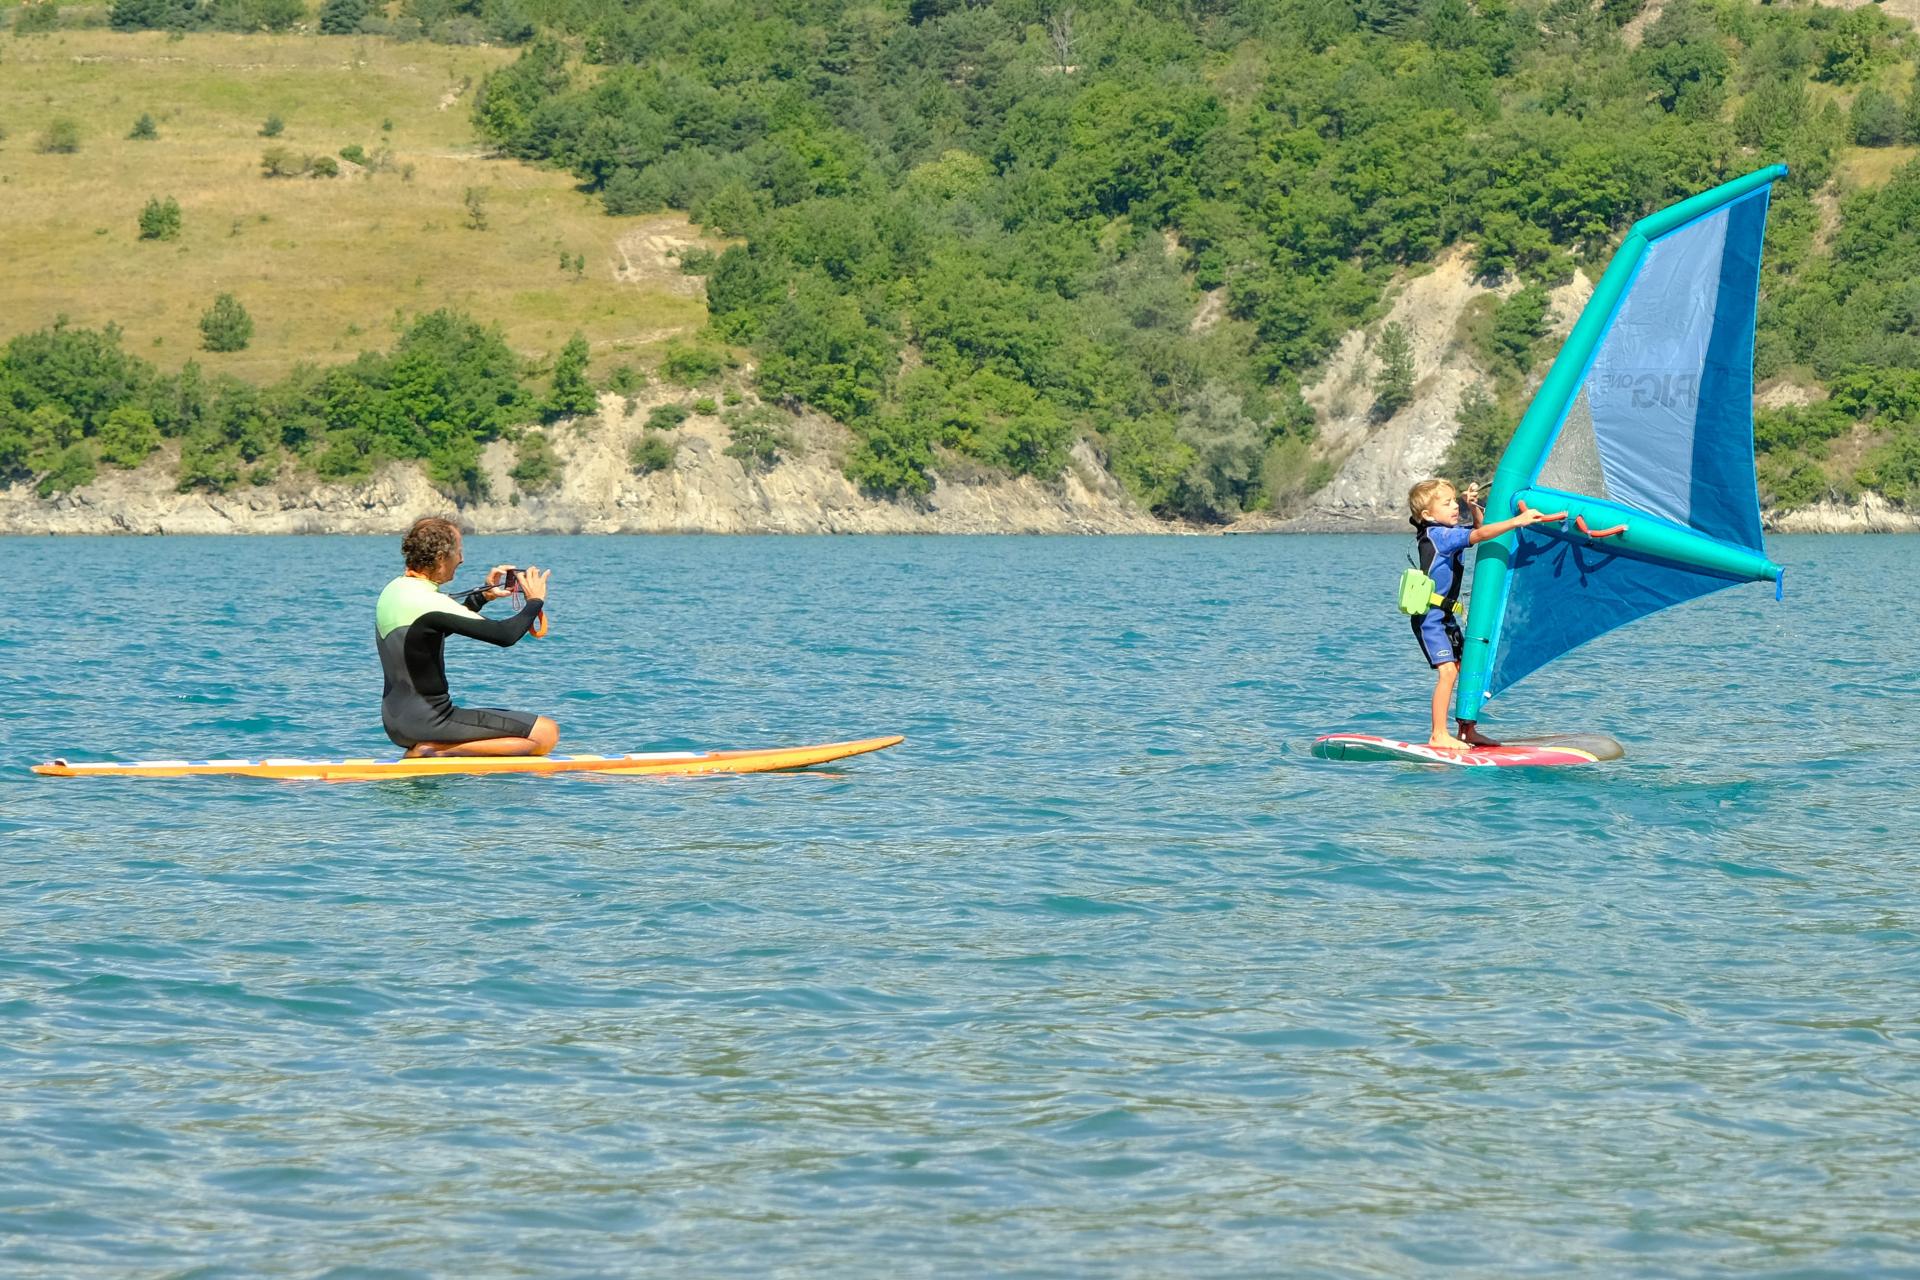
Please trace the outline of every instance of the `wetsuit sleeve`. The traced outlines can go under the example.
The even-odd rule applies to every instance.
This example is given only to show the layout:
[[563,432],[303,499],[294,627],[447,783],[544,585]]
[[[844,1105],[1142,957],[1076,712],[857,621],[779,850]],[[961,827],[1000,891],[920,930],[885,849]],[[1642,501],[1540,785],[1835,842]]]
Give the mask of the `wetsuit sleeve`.
[[1446,555],[1465,550],[1471,543],[1471,530],[1467,527],[1436,525],[1428,529],[1428,536],[1438,554]]
[[529,600],[517,614],[505,619],[491,619],[457,612],[436,610],[422,614],[412,625],[417,629],[423,628],[450,634],[463,635],[502,647],[512,646],[530,630],[544,606],[544,600]]
[[458,598],[460,604],[465,608],[477,613],[481,611],[484,605],[488,600],[487,592],[489,588],[483,586],[473,590]]

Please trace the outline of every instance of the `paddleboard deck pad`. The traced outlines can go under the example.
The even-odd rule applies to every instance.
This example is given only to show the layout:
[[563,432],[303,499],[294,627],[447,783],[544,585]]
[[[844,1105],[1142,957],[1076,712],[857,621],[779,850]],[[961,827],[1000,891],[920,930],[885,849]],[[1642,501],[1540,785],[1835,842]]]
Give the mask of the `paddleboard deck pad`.
[[59,759],[31,767],[35,774],[57,777],[171,778],[197,776],[232,776],[333,781],[399,779],[460,775],[593,773],[625,776],[731,774],[798,769],[885,749],[905,740],[899,735],[811,746],[707,752],[670,752],[617,755],[478,757],[451,756],[389,759],[355,759],[324,761],[297,759],[161,761],[74,763]]
[[1464,750],[1437,748],[1421,743],[1408,743],[1370,735],[1342,733],[1324,736],[1311,743],[1311,754],[1320,758],[1352,762],[1405,762],[1470,767],[1558,767],[1590,764],[1624,757],[1624,748],[1615,739],[1597,734],[1571,734],[1510,740],[1497,747],[1475,747]]

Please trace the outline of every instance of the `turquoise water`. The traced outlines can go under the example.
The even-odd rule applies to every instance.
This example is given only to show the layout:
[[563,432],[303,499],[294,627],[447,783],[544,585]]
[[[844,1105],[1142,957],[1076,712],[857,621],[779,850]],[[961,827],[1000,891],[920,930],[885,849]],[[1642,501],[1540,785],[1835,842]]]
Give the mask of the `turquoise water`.
[[1590,770],[1469,772],[1317,762],[1304,744],[1328,729],[1416,733],[1430,684],[1391,601],[1404,539],[472,539],[468,561],[555,564],[552,636],[508,651],[449,645],[463,698],[550,712],[575,751],[788,744],[901,731],[905,746],[822,772],[725,779],[465,779],[328,786],[237,780],[113,783],[35,779],[23,766],[44,758],[383,754],[370,606],[396,559],[393,539],[0,540],[16,607],[0,656],[0,1271],[10,1276],[883,1275],[1699,1276],[1918,1275],[1920,687],[1907,575],[1916,539],[1776,538],[1789,595],[1739,588],[1638,624],[1520,685],[1488,727],[1613,732],[1629,758]]

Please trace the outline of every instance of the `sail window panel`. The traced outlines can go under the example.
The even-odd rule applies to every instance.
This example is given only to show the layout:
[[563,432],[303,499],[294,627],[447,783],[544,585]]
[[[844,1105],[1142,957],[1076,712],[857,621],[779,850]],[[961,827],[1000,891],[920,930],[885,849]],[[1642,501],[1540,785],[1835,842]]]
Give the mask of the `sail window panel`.
[[1555,440],[1538,478],[1538,484],[1568,493],[1601,498],[1610,498],[1598,447],[1588,395],[1584,386],[1577,396]]
[[1652,243],[1597,353],[1580,392],[1605,480],[1605,492],[1571,488],[1644,510],[1737,545],[1760,547],[1751,426],[1754,311],[1768,194],[1763,188]]

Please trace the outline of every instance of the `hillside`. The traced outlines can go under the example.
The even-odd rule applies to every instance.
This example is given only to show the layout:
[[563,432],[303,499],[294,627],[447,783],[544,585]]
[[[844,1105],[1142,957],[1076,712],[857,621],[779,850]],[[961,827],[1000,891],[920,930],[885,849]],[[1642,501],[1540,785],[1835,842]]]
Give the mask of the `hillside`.
[[[716,436],[744,459],[772,432],[810,447],[874,511],[914,512],[960,478],[1034,485],[1056,497],[1091,470],[1111,475],[1139,510],[1186,523],[1367,519],[1390,513],[1413,475],[1483,475],[1620,231],[1646,211],[1770,159],[1794,168],[1775,195],[1758,351],[1763,497],[1777,511],[1901,510],[1920,485],[1920,346],[1906,285],[1920,267],[1920,111],[1913,32],[1888,9],[1693,1],[1363,0],[1171,13],[1118,0],[1065,10],[804,0],[775,14],[734,0],[513,8],[405,3],[381,12],[329,0],[320,21],[364,12],[359,35],[210,33],[253,20],[240,0],[113,0],[114,24],[175,23],[175,33],[75,29],[101,12],[68,8],[0,48],[0,231],[20,250],[0,264],[0,483],[81,497],[125,471],[204,497],[363,485],[411,464],[445,497],[474,510],[568,490],[568,432],[657,451],[698,432],[671,421],[632,441],[603,398],[710,402]],[[523,50],[386,38],[408,25],[453,40],[511,26],[532,40]]]
[[[469,120],[474,87],[515,56],[511,50],[353,38],[67,30],[0,42],[0,214],[1,338],[42,328],[64,315],[75,327],[121,326],[128,349],[171,371],[194,359],[209,373],[271,384],[301,361],[339,362],[392,341],[397,319],[449,306],[500,325],[515,351],[543,360],[580,330],[603,365],[625,358],[648,363],[664,341],[705,324],[697,282],[682,276],[662,252],[701,238],[683,219],[658,216],[609,217],[564,174],[490,156]],[[233,292],[256,321],[250,346],[228,354],[202,350],[198,318],[221,292]],[[263,177],[262,156],[275,147],[299,157],[334,156],[340,177]],[[181,213],[178,237],[142,241],[138,217],[151,197],[177,199]],[[59,119],[77,126],[77,151],[43,152],[37,143]],[[484,231],[470,227],[467,191],[483,190]],[[158,137],[143,141],[127,137],[142,113],[152,116]],[[260,134],[269,116],[284,126],[273,138]],[[365,165],[338,157],[358,145]],[[577,276],[561,255],[585,259]]]

